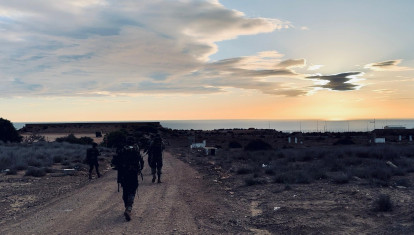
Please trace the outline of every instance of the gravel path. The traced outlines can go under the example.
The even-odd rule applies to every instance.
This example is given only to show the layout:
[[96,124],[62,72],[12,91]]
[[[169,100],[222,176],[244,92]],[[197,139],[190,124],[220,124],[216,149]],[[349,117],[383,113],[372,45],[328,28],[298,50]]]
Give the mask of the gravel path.
[[117,193],[116,171],[110,171],[99,179],[91,181],[88,185],[63,196],[55,199],[44,205],[29,211],[22,216],[1,225],[0,234],[251,234],[249,230],[243,227],[243,219],[249,212],[238,206],[237,202],[229,200],[224,195],[210,180],[204,180],[202,175],[181,161],[172,157],[169,153],[165,153],[164,162],[164,172],[161,184],[151,183],[150,168],[146,165],[144,169],[144,181],[140,183],[132,214],[131,222],[126,222],[123,213],[122,192]]

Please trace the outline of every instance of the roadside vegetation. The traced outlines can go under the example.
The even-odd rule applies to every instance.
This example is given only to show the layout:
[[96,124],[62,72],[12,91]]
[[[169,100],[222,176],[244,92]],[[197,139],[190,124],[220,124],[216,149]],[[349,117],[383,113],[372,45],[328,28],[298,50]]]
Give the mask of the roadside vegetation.
[[[293,149],[266,150],[256,151],[243,151],[228,153],[227,160],[217,158],[219,164],[223,167],[233,170],[238,174],[242,175],[251,174],[257,178],[261,177],[271,179],[270,183],[293,184],[308,184],[318,180],[326,179],[335,184],[345,184],[351,181],[364,181],[375,186],[400,186],[407,187],[412,184],[406,180],[397,179],[398,176],[405,176],[406,174],[414,172],[414,146],[400,146],[386,145],[384,146],[339,146],[319,148]],[[250,180],[246,185],[252,185]]]
[[392,200],[391,200],[389,195],[384,194],[380,194],[378,198],[374,201],[373,206],[373,210],[377,212],[387,212],[392,211],[394,206]]
[[232,173],[237,177],[242,177],[247,187],[258,184],[283,184],[287,185],[298,184],[308,184],[320,180],[326,180],[334,184],[347,184],[351,182],[357,182],[374,186],[388,186],[411,187],[412,183],[403,176],[414,172],[414,145],[407,144],[403,145],[390,144],[378,145],[356,145],[348,138],[344,138],[330,145],[310,147],[288,147],[279,148],[272,146],[273,141],[267,138],[258,139],[252,136],[251,140],[242,144],[230,139],[227,149],[223,148],[218,150],[217,156],[205,156],[202,151],[192,154],[194,161],[201,163],[213,162],[226,172]]
[[57,138],[55,141],[58,142],[65,142],[73,144],[90,145],[93,143],[93,139],[89,137],[82,137],[78,138],[73,134],[69,134],[68,136],[64,137]]
[[72,168],[81,167],[80,165],[85,157],[86,150],[89,146],[86,145],[72,144],[65,142],[60,143],[56,142],[38,142],[30,144],[23,144],[11,143],[7,144],[0,142],[0,171],[6,171],[7,174],[15,174],[21,170],[25,170],[27,175],[42,176],[43,172],[48,172],[53,164],[60,163],[63,168]]
[[6,119],[0,118],[0,141],[5,142],[21,142],[22,140],[22,136],[19,135],[17,131],[14,127],[12,123],[8,120]]
[[[90,147],[94,140],[89,137],[77,137],[73,134],[63,137],[58,138],[53,142],[46,142],[45,137],[35,133],[30,136],[24,138],[18,137],[17,132],[9,121],[6,120],[2,122],[7,128],[2,128],[8,130],[1,133],[3,137],[0,141],[0,172],[10,175],[16,174],[20,171],[25,171],[24,176],[30,176],[41,177],[49,173],[55,172],[57,167],[64,169],[73,168],[77,170],[86,169],[86,165],[83,162],[86,155],[86,149]],[[104,137],[104,141],[100,147],[101,153],[106,151],[111,152],[110,148],[116,148],[123,145],[127,137],[132,137],[144,146],[147,140],[144,136],[145,134],[157,132],[157,128],[150,126],[144,126],[133,130],[121,130],[108,133]]]

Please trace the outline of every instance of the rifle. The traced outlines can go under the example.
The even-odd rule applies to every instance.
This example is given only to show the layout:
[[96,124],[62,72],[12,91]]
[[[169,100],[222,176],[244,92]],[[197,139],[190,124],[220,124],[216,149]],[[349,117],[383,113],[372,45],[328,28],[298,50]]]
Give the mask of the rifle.
[[117,178],[118,192],[121,190],[119,190],[120,188],[120,184],[122,176],[121,175],[120,169],[118,167]]
[[143,182],[143,176],[142,169],[141,167],[138,173],[138,175],[140,175]]

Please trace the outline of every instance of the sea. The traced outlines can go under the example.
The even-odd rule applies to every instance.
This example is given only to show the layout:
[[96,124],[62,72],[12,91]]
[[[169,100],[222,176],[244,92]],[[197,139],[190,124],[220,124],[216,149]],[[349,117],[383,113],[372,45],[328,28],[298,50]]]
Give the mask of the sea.
[[[403,127],[407,129],[414,129],[414,119],[375,119],[353,120],[301,120],[266,120],[262,119],[258,120],[244,119],[231,120],[225,119],[227,120],[146,120],[142,122],[159,122],[163,127],[178,130],[208,130],[231,129],[247,129],[251,128],[260,129],[271,129],[284,132],[364,132],[371,131],[375,129],[384,129],[386,126],[391,127]],[[14,126],[17,130],[23,128],[25,124],[30,124],[41,123],[43,122],[13,122]],[[115,122],[140,122],[140,120],[135,121],[112,121]],[[97,122],[85,122],[87,123],[95,123]],[[50,124],[54,122],[46,122]]]

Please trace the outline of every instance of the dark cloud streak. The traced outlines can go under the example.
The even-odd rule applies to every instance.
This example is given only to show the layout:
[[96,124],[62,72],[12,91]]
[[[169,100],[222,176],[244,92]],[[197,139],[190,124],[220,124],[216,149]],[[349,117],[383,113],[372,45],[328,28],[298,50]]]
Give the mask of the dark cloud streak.
[[403,61],[401,60],[387,60],[389,61],[377,62],[368,64],[363,67],[369,69],[376,71],[402,71],[413,70],[413,68],[406,67],[400,66],[398,65]]
[[351,83],[350,81],[358,76],[360,76],[364,74],[361,72],[344,72],[346,73],[342,73],[331,75],[321,75],[309,76],[305,78],[311,79],[315,79],[319,80],[328,81],[328,83],[320,86],[322,88],[339,91],[350,91],[358,89],[360,86],[356,84]]
[[388,61],[380,62],[371,64],[371,66],[376,67],[386,67],[396,65],[400,62],[396,60],[390,60]]

